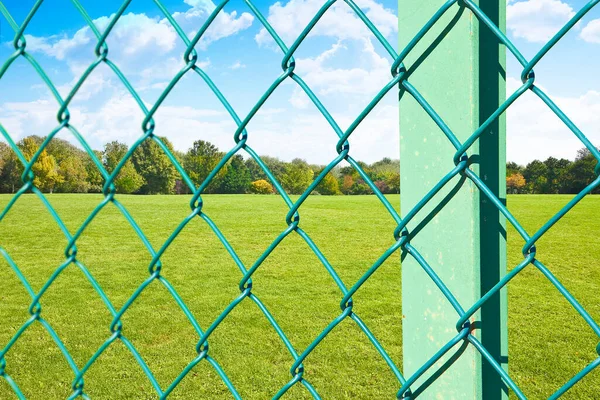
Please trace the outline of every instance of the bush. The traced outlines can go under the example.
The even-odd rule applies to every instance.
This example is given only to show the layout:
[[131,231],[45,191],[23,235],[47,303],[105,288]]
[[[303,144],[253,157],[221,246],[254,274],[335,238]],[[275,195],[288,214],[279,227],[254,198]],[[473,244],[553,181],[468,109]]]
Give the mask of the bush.
[[257,180],[251,183],[250,187],[250,191],[251,193],[260,194],[272,194],[274,193],[273,186],[267,181],[263,179],[259,180]]

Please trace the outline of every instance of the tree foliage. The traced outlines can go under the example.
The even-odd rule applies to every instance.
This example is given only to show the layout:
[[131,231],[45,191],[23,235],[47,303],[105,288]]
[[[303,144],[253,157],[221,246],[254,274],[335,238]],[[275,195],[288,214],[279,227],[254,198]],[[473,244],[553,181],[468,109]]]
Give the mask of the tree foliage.
[[526,184],[526,180],[521,173],[514,173],[506,178],[506,182],[507,192],[511,194],[515,194],[520,193]]
[[[597,161],[587,148],[578,151],[574,161],[550,157],[544,161],[535,160],[531,162],[524,167],[514,163],[507,163],[507,189],[512,190],[517,190],[517,193],[528,193],[555,194],[559,193],[574,194],[583,190],[596,179],[596,175],[594,171]],[[517,189],[514,184],[519,180],[513,176],[517,174],[521,174],[526,183],[523,187]],[[600,192],[597,188],[594,193]]]
[[[130,148],[127,144],[116,141],[107,143],[101,151],[94,151],[94,155],[103,168],[98,167],[90,154],[67,141],[56,137],[49,141],[44,149],[37,154],[46,137],[31,135],[18,142],[17,146],[27,160],[37,157],[32,169],[35,187],[45,192],[101,192],[105,182],[104,169],[110,175],[118,167]],[[271,184],[270,173],[287,193],[298,195],[306,191],[316,177],[324,170],[325,166],[312,164],[298,158],[288,162],[269,156],[260,156],[261,164],[251,157],[245,159],[238,153],[229,159],[214,175],[209,185],[203,189],[205,193],[275,193],[278,186]],[[598,160],[585,148],[578,151],[574,161],[550,157],[544,161],[534,160],[524,166],[511,162],[506,164],[506,184],[508,193],[526,193],[573,194],[582,191],[596,179],[595,168]],[[152,194],[189,193],[191,189],[181,177],[167,154],[156,140],[149,139],[141,143],[128,160],[121,166],[114,182],[117,193]],[[400,193],[400,161],[385,158],[371,164],[356,162],[362,169],[361,173],[352,165],[338,165],[327,174],[315,188],[316,193],[324,195],[364,195],[374,193],[369,181],[383,194]],[[226,155],[208,141],[198,140],[185,152],[176,151],[166,138],[159,138],[170,154],[182,165],[195,187],[199,187]],[[17,155],[6,143],[0,142],[0,193],[14,193],[23,186],[22,175],[25,168]],[[599,187],[592,193],[600,193]]]
[[63,182],[64,178],[59,174],[58,165],[54,156],[48,153],[47,148],[38,153],[40,142],[41,142],[38,137],[26,137],[17,145],[20,147],[24,157],[30,162],[37,154],[37,159],[34,162],[31,169],[34,175],[34,185],[42,191],[52,193],[56,185]]
[[[144,183],[144,179],[137,171],[131,159],[129,159],[122,166],[114,182],[117,193],[122,193],[127,194],[134,193],[140,189]],[[126,144],[115,141],[105,144],[103,156],[103,163],[104,167],[109,174],[112,174],[120,163],[128,151],[128,147]]]
[[302,194],[312,182],[314,174],[313,170],[310,167],[305,161],[297,158],[290,163],[285,165],[284,171],[282,175],[279,179],[283,188],[289,194]]
[[[137,172],[143,179],[143,183],[139,190],[141,194],[170,194],[174,193],[177,171],[167,155],[156,141],[152,140],[145,140],[136,148],[132,155],[131,160]],[[166,147],[173,153],[173,148],[171,143],[165,138],[159,138]]]
[[322,195],[338,195],[342,194],[339,187],[339,182],[331,172],[325,175],[325,176],[316,188],[317,192]]
[[[216,146],[207,141],[199,140],[194,142],[192,146],[185,155],[183,159],[183,165],[190,178],[196,186],[200,186],[217,165],[224,155]],[[222,168],[216,175],[204,192],[209,193],[215,192],[225,171]]]
[[220,181],[220,193],[225,193],[240,194],[248,191],[251,180],[251,176],[249,170],[244,162],[243,157],[235,154],[227,164],[225,168],[225,172]]

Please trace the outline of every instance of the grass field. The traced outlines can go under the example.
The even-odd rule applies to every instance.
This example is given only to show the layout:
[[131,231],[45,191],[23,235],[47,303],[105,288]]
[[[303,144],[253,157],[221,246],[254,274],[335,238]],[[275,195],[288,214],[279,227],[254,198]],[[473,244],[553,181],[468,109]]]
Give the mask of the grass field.
[[[536,270],[528,268],[509,285],[510,374],[531,399],[546,398],[594,358],[597,338],[559,293]],[[339,314],[340,295],[332,279],[299,236],[292,234],[280,245],[254,275],[253,291],[269,308],[299,353]],[[393,241],[394,223],[374,196],[338,197],[313,196],[301,208],[301,224],[350,287]],[[257,307],[246,298],[210,337],[210,354],[218,361],[245,399],[268,399],[290,379],[289,369],[294,361]],[[163,256],[163,275],[174,285],[202,327],[206,328],[237,295],[241,273],[207,225],[198,218],[190,223]],[[399,386],[391,372],[355,324],[347,320],[337,327],[305,361],[305,376],[325,399],[393,399]],[[123,331],[142,355],[164,389],[195,356],[197,335],[165,288],[156,282],[147,288],[123,317]],[[588,197],[539,242],[537,255],[600,322],[600,223],[600,197]],[[148,275],[149,254],[116,208],[109,206],[98,215],[78,242],[78,259],[86,265],[118,309]],[[110,315],[82,273],[72,265],[63,272],[42,299],[43,314],[62,339],[79,366],[83,365],[109,336]],[[0,225],[0,243],[14,260],[37,291],[63,260],[66,241],[39,200],[29,194],[21,198]],[[205,211],[221,229],[246,266],[250,265],[285,227],[286,206],[277,196],[213,196],[205,196]],[[7,370],[30,399],[67,398],[73,375],[56,346],[38,323],[32,325],[6,356]],[[354,297],[354,310],[367,324],[397,364],[402,366],[399,256],[391,257]],[[85,375],[85,390],[93,399],[156,399],[154,390],[126,348],[116,341]],[[119,196],[156,249],[189,213],[188,196]],[[28,318],[29,296],[3,259],[0,263],[0,348]],[[531,233],[570,199],[566,196],[509,196],[509,208]],[[169,398],[228,399],[232,397],[209,364],[203,361],[182,382]],[[72,233],[102,199],[95,195],[50,195],[49,199]],[[595,371],[564,397],[572,399],[600,399],[600,371]],[[509,267],[521,261],[521,243],[514,231],[509,229]],[[295,386],[286,399],[311,398],[301,386]],[[0,378],[0,400],[13,398],[7,384]],[[2,209],[11,198],[3,194],[0,203]]]

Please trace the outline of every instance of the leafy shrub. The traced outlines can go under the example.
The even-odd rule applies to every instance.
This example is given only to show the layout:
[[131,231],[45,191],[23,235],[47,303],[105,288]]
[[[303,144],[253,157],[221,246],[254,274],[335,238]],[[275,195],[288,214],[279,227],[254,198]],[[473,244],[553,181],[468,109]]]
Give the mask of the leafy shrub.
[[253,181],[250,186],[250,191],[251,193],[260,194],[273,194],[274,192],[272,185],[267,181],[263,179]]

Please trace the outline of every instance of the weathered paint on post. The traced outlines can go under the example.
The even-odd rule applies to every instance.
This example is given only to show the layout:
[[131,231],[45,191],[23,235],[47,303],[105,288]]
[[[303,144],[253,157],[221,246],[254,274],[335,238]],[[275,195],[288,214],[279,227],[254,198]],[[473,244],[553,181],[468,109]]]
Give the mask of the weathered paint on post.
[[[461,141],[471,135],[505,98],[505,49],[488,29],[482,25],[472,13],[458,3],[450,8],[406,59],[405,64],[410,73],[409,80],[438,113]],[[407,227],[410,232],[420,229],[419,222],[431,218],[411,242],[439,275],[466,310],[506,272],[505,222],[498,211],[484,197],[470,180],[457,177],[446,186]],[[402,262],[403,350],[405,376],[409,377],[457,333],[455,326],[458,315],[424,271],[411,257],[407,255]],[[401,208],[404,216],[452,167],[455,149],[432,120],[408,93],[402,93],[400,104]],[[461,355],[419,398],[424,399],[476,399],[497,400],[509,398],[497,373],[486,364],[473,346],[460,343],[412,387],[413,392],[455,354]],[[500,199],[505,199],[505,120],[501,116],[468,151],[474,163],[470,166]],[[507,306],[505,289],[475,315],[476,334],[493,356],[507,368]],[[446,1],[442,0],[399,0],[399,41],[401,50]],[[505,28],[506,0],[481,0],[476,2],[481,8],[501,29]],[[453,193],[453,197],[440,211],[435,209]]]

